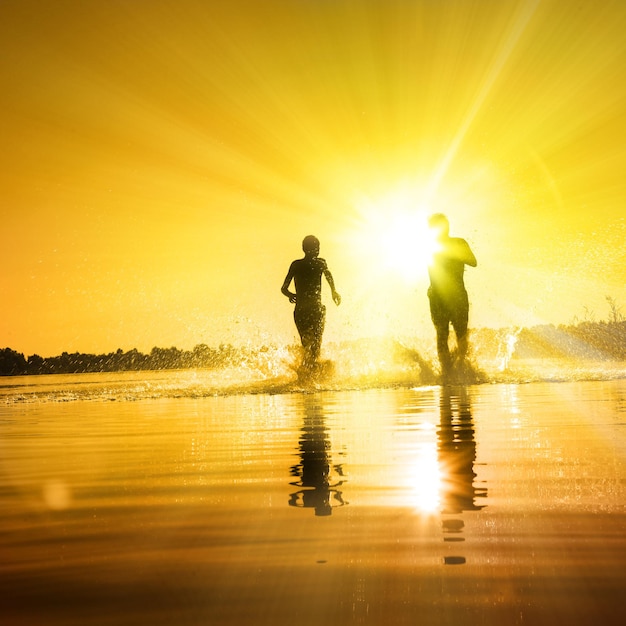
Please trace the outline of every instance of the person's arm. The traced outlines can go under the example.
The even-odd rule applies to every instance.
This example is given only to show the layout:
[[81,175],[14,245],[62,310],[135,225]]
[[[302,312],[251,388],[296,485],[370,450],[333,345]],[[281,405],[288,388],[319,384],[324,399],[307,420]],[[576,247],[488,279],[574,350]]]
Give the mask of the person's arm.
[[462,254],[461,260],[463,263],[472,267],[477,267],[477,261],[474,254],[471,249],[468,243],[463,239],[463,244],[461,252]]
[[333,277],[330,271],[325,265],[324,274],[329,285],[331,289],[332,297],[336,305],[339,305],[341,302],[341,297],[336,291]]
[[291,303],[296,303],[296,294],[290,291],[289,290],[289,286],[293,278],[294,274],[294,264],[292,263],[286,276],[280,291],[288,298]]

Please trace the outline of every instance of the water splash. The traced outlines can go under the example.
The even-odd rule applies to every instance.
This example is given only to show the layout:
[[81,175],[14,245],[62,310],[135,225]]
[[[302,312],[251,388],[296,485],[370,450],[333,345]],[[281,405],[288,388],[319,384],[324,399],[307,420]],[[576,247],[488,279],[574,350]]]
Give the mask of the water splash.
[[503,372],[507,371],[514,353],[518,338],[521,328],[515,331],[507,333],[502,343],[499,348],[498,355],[498,371]]
[[[309,378],[298,376],[300,361],[299,346],[265,347],[234,353],[231,361],[223,363],[220,367],[80,374],[41,375],[0,377],[0,410],[2,404],[90,401],[131,401],[176,398],[198,399],[214,396],[257,394],[308,393],[319,391],[340,391],[390,387],[422,387],[440,384],[438,363],[434,346],[382,338],[327,344],[322,351],[327,367],[321,368],[322,375]],[[487,383],[501,383],[512,384],[545,381],[552,382],[626,378],[626,361],[565,358],[521,358],[518,339],[519,331],[511,331],[486,341],[477,341],[473,347],[470,359],[460,364],[454,378],[447,380],[447,384],[468,385]]]

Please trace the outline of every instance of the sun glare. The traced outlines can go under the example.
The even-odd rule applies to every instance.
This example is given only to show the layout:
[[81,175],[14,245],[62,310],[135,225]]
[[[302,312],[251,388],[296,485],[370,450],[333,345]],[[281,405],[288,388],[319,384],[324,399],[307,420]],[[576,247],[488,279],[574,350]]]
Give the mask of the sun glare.
[[424,445],[418,451],[414,464],[409,472],[413,494],[413,502],[416,509],[424,513],[433,513],[437,511],[440,505],[440,494],[442,479],[437,456],[437,451],[435,445]]
[[392,216],[389,222],[380,234],[383,257],[388,267],[398,273],[406,279],[413,279],[422,273],[430,262],[435,248],[435,243],[426,224],[426,216],[420,213],[399,213]]
[[425,274],[436,248],[436,243],[427,223],[428,216],[431,212],[428,206],[422,203],[411,202],[407,194],[399,193],[361,203],[359,209],[361,220],[356,242],[359,253],[377,259],[383,269],[387,272],[391,272],[412,283]]

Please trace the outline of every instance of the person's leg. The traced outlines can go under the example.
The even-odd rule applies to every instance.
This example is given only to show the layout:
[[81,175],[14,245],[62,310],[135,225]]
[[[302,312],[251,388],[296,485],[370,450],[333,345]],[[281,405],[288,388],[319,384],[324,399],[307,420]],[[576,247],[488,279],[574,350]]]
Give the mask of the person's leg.
[[303,311],[296,309],[294,312],[294,319],[300,336],[303,349],[303,360],[302,364],[304,368],[311,369],[315,364],[319,358],[322,336],[324,328],[324,311],[310,309]]
[[437,351],[442,373],[446,377],[451,368],[451,357],[448,343],[449,335],[449,317],[445,306],[441,299],[431,292],[429,292],[431,318],[436,331],[436,335]]
[[457,358],[459,362],[463,362],[467,355],[469,346],[468,339],[468,322],[469,304],[466,292],[465,293],[460,296],[455,304],[453,316],[451,322],[455,332],[457,343]]
[[307,313],[296,308],[294,311],[294,319],[300,338],[303,350],[303,358],[302,365],[306,367],[310,360],[310,332]]
[[439,324],[435,326],[437,339],[437,351],[442,373],[445,377],[450,372],[452,361],[448,343],[449,337],[449,326],[447,322],[444,324]]
[[323,334],[325,326],[325,308],[323,305],[318,312],[316,311],[311,320],[312,324],[311,333],[310,352],[312,363],[318,362],[320,357]]

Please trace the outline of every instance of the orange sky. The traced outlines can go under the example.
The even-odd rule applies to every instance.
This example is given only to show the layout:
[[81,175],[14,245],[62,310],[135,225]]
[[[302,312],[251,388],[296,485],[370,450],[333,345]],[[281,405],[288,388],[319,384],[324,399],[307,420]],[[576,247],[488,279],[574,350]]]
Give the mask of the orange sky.
[[[47,356],[66,351],[99,352],[156,346],[190,348],[197,344],[291,342],[295,336],[290,306],[279,290],[290,261],[300,255],[300,241],[309,232],[318,236],[344,302],[337,310],[328,298],[327,339],[389,333],[404,336],[431,335],[423,271],[407,277],[392,267],[377,239],[398,216],[441,210],[449,215],[453,233],[467,238],[480,264],[467,272],[472,326],[553,323],[608,316],[607,294],[626,308],[626,269],[624,203],[626,196],[626,2],[574,2],[567,0],[336,0],[192,1],[4,0],[0,5],[0,120],[2,135],[0,174],[2,214],[0,346]],[[402,236],[398,250],[411,247]]]

